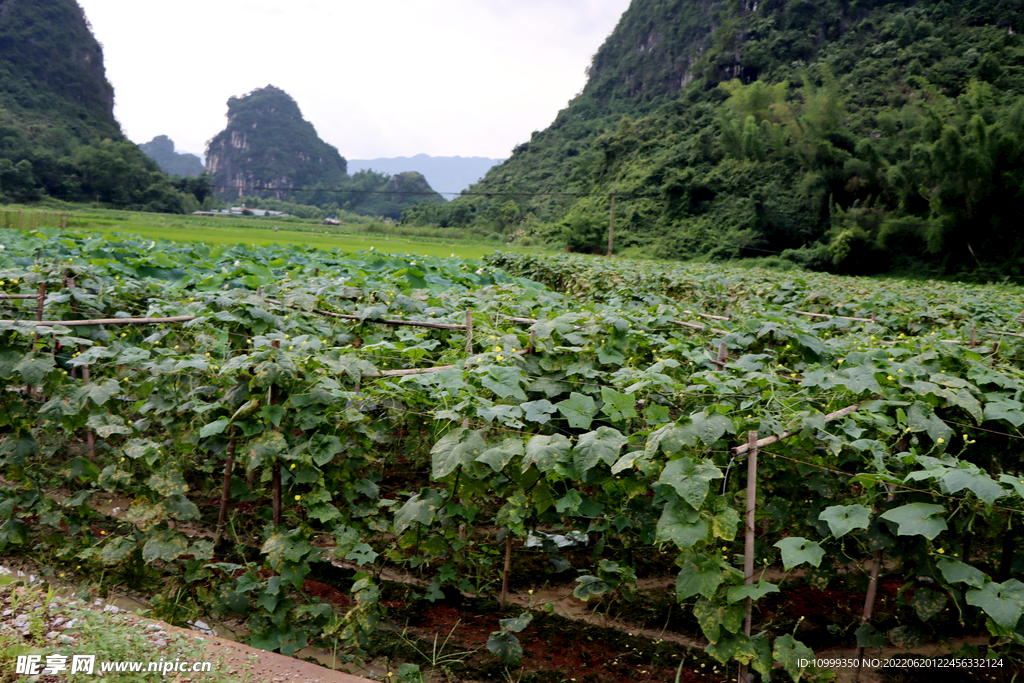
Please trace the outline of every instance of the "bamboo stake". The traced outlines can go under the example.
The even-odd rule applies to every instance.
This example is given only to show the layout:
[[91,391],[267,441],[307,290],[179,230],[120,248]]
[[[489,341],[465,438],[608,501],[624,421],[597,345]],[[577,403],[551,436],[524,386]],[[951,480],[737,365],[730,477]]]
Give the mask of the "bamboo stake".
[[[746,496],[746,525],[745,532],[744,585],[753,585],[755,541],[755,522],[758,439],[757,430],[748,432],[748,476]],[[752,598],[748,597],[744,600],[746,612],[744,627],[745,635],[750,638],[752,630]],[[752,683],[747,664],[741,664],[738,679],[739,683]]]
[[467,309],[465,313],[465,325],[464,329],[466,330],[466,347],[465,349],[467,354],[472,354],[473,342],[473,319],[471,310]]
[[[44,282],[40,284],[38,296],[37,297],[38,301],[37,305],[36,318],[37,325],[42,318],[44,303],[45,303],[46,283]],[[33,353],[35,351],[39,336],[38,333],[34,333],[31,348]],[[30,398],[33,391],[32,383],[27,383],[26,388],[26,399]]]
[[799,311],[791,311],[795,314],[813,317],[829,319],[841,317],[851,321],[864,322],[875,322],[874,318],[863,318],[831,314],[824,314]]
[[[311,311],[327,317],[357,321],[363,321],[381,324],[413,326],[430,328],[435,329],[462,330],[466,330],[466,325],[458,324],[436,323],[424,321],[418,321],[394,319],[378,319],[374,320],[362,317],[357,315],[337,313],[316,308]],[[285,306],[280,301],[266,298],[262,299],[271,304]],[[298,308],[292,306],[289,308]]]
[[615,212],[615,204],[616,190],[615,185],[613,185],[611,194],[610,215],[610,219],[608,235],[607,256],[610,257],[613,255],[613,236]]
[[[877,593],[878,581],[883,558],[883,551],[879,549],[873,552],[872,561],[872,567],[869,580],[869,585],[865,597],[865,603],[861,619],[862,626],[869,624],[873,612],[873,608]],[[858,645],[854,657],[857,663],[854,681],[856,683],[860,680],[862,658],[864,650],[864,646]],[[892,486],[888,484],[889,493],[886,500],[891,502],[895,497]]]
[[[767,437],[757,441],[755,445],[759,449],[790,437],[799,432],[788,431],[780,435]],[[859,404],[856,404],[826,415],[823,421],[828,422],[847,416],[854,412],[859,408]],[[750,444],[745,444],[731,449],[732,454],[737,456],[747,452],[750,448]]]
[[[90,459],[91,458],[95,458],[95,443],[94,434],[91,428],[87,427],[87,446]],[[89,365],[81,365],[83,386],[89,384],[90,380]],[[80,345],[79,350],[81,352],[85,352],[88,348],[84,345]]]
[[234,425],[232,425],[231,430],[232,435],[229,441],[223,474],[223,480],[219,514],[216,530],[214,545],[218,545],[226,522],[227,512],[227,506],[230,494],[231,477],[234,465],[234,460],[236,449],[236,440],[234,436]]
[[717,334],[728,334],[730,333],[726,330],[719,329],[693,323],[689,323],[681,321],[670,321],[674,324],[701,331],[710,331]]
[[[175,316],[163,318],[116,318],[85,320],[75,320],[55,321],[37,320],[34,324],[41,326],[63,326],[70,327],[100,325],[117,325],[140,324],[170,323],[187,322],[196,318],[198,316]],[[25,323],[21,320],[0,320],[0,323]]]
[[39,295],[6,294],[5,294],[0,294],[0,299],[13,300],[19,300],[38,299]]
[[[273,523],[278,526],[282,521],[282,510],[281,499],[282,491],[280,462],[275,460],[272,466],[272,491]],[[276,383],[269,388],[269,405],[276,405],[280,402],[279,391]],[[280,349],[280,343],[278,339],[271,342],[272,349]],[[276,432],[276,427],[272,427]]]
[[511,529],[507,529],[506,543],[504,564],[500,605],[503,610],[507,607],[508,580],[510,569],[512,545],[511,547],[512,534]]

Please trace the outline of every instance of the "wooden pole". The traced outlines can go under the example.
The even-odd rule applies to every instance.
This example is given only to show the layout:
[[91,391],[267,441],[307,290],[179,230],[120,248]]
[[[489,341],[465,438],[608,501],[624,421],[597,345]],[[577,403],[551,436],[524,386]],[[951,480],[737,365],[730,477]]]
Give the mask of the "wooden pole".
[[233,471],[236,448],[236,440],[234,436],[234,425],[232,425],[231,430],[232,435],[229,441],[223,474],[222,493],[221,497],[219,515],[217,524],[214,544],[215,546],[219,543],[227,517],[227,506],[230,495],[231,476]]
[[473,323],[472,310],[467,309],[465,313],[466,344],[466,354],[472,354],[473,340]]
[[[35,325],[54,327],[52,326],[78,327],[77,326],[111,325],[145,324],[160,323],[171,323],[186,322],[194,319],[198,316],[174,316],[176,317],[156,318],[116,318],[85,320],[72,320],[56,321],[36,320]],[[17,320],[0,320],[0,322],[9,323],[26,322]]]
[[[787,431],[781,435],[766,437],[757,441],[756,445],[759,449],[790,437],[799,432]],[[859,404],[850,406],[826,415],[824,419],[827,423],[855,412],[859,408]],[[750,447],[748,443],[732,449],[733,455],[741,455],[747,452]]]
[[610,219],[608,235],[607,256],[610,257],[613,255],[613,236],[615,212],[615,202],[616,190],[615,185],[613,185],[611,194],[610,215]]
[[[272,466],[272,491],[273,523],[276,525],[282,523],[282,509],[281,500],[282,492],[280,462],[275,460]],[[270,387],[269,405],[276,405],[280,402],[279,390],[276,384]],[[279,340],[274,340],[271,344],[272,348],[277,349],[281,348]],[[276,431],[276,427],[270,427]]]
[[[758,438],[758,431],[749,431],[747,444],[748,450],[748,475],[746,497],[746,517],[745,540],[744,569],[744,585],[753,585],[755,541],[755,522]],[[750,638],[752,630],[752,600],[749,596],[745,601],[746,613],[744,627],[745,635]],[[752,683],[747,664],[740,664],[738,683]]]
[[[44,282],[40,284],[39,291],[37,295],[38,300],[37,304],[36,319],[37,325],[42,319],[47,284]],[[26,384],[26,399],[30,398],[33,391],[31,383]],[[31,351],[35,351],[38,339],[38,333],[34,333],[33,336]]]
[[500,604],[503,611],[507,605],[508,580],[510,569],[512,545],[511,547],[512,534],[511,529],[507,529],[505,553]]
[[[95,458],[95,442],[93,430],[87,427],[87,446],[90,459],[91,458]],[[90,380],[89,365],[82,365],[82,379],[83,385],[89,384]],[[88,349],[84,344],[79,347],[79,352],[84,352]]]

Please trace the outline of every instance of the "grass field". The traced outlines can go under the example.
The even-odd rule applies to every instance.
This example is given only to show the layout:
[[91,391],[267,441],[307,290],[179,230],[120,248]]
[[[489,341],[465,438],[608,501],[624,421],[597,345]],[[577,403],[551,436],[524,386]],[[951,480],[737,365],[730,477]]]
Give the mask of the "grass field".
[[[469,240],[454,240],[450,242],[382,234],[347,234],[340,229],[321,225],[315,221],[279,220],[243,217],[206,217],[103,210],[72,210],[66,220],[69,229],[138,235],[143,237],[217,244],[301,244],[318,248],[350,251],[367,250],[372,247],[383,253],[412,253],[425,255],[479,258],[498,249],[529,252],[541,251],[535,247],[526,248],[495,244],[475,243]],[[62,213],[8,210],[0,222],[5,227],[57,227]],[[380,230],[399,231],[399,227],[384,228]]]

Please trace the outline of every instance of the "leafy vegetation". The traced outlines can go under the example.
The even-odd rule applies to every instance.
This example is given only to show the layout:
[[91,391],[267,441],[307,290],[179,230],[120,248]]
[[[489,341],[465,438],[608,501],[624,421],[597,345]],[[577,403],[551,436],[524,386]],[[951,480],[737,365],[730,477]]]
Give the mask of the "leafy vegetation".
[[860,274],[898,270],[988,278],[1021,277],[1014,207],[1022,191],[1020,117],[1024,107],[1024,17],[1015,4],[995,1],[972,3],[969,12],[943,1],[772,0],[756,3],[635,0],[593,60],[587,86],[545,131],[535,133],[466,195],[445,206],[409,209],[405,220],[456,226],[475,224],[506,234],[527,226],[578,252],[605,249],[611,194],[616,193],[615,240],[617,253],[719,260],[775,253],[810,268]]
[[[862,561],[881,561],[900,584],[898,612],[862,627],[859,616],[834,624],[833,634],[849,647],[987,631],[994,639],[989,653],[1012,665],[1024,639],[1024,587],[1016,580],[1024,466],[1017,454],[1024,424],[1022,353],[1021,334],[1019,289],[939,284],[930,286],[695,266],[505,254],[480,262],[367,253],[351,255],[293,247],[207,247],[44,231],[3,234],[0,267],[4,294],[48,293],[45,317],[66,325],[36,326],[33,301],[7,300],[9,322],[0,322],[0,374],[7,387],[30,387],[30,400],[8,390],[0,414],[3,421],[0,549],[33,549],[61,567],[74,564],[154,594],[157,613],[178,622],[204,612],[245,615],[252,644],[290,654],[310,640],[336,641],[359,657],[384,614],[378,577],[386,566],[422,575],[429,600],[443,599],[446,587],[477,594],[493,590],[495,530],[501,530],[510,553],[533,532],[587,534],[595,543],[579,572],[577,595],[631,599],[637,570],[674,558],[677,600],[695,619],[713,657],[733,668],[741,661],[764,674],[776,664],[799,681],[817,633],[757,613],[751,638],[742,633],[742,600],[762,606],[793,591],[796,579],[744,585],[739,528],[746,482],[737,473],[747,432],[783,437],[762,449],[757,485],[759,567],[804,568],[808,585],[863,589]],[[304,585],[319,560],[329,558],[353,563],[348,612],[305,598]],[[532,623],[530,612],[500,620],[487,647],[510,664],[522,655],[517,636]],[[132,501],[124,520],[103,517],[88,503],[102,491]],[[188,316],[187,321],[70,326],[74,319]],[[449,325],[448,329],[387,324],[391,319]],[[397,483],[381,475],[401,461],[406,475]],[[188,529],[206,529],[233,543],[222,546]],[[57,486],[68,492],[61,502],[44,494]],[[718,366],[708,344],[729,354]],[[460,326],[472,310],[472,338]],[[222,494],[228,519],[216,523]]]

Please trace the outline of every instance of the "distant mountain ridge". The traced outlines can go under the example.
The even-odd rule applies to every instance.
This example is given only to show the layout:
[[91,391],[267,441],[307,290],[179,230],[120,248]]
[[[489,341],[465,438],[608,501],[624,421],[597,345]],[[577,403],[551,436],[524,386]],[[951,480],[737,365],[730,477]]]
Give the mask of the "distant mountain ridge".
[[140,149],[150,158],[157,162],[163,171],[169,175],[194,177],[199,175],[206,169],[199,156],[194,154],[176,152],[174,143],[167,135],[159,135],[149,142],[139,145]]
[[305,120],[295,100],[281,89],[269,85],[242,96],[228,99],[228,126],[210,141],[206,153],[206,170],[217,194],[225,200],[236,201],[243,197],[280,200],[319,207],[329,211],[345,210],[360,214],[398,219],[405,209],[420,203],[443,203],[443,198],[432,190],[427,180],[413,169],[403,168],[398,172],[381,173],[363,170],[348,176],[348,164],[335,147],[322,140],[311,123]]
[[384,173],[393,174],[409,171],[417,171],[425,177],[432,188],[449,198],[464,190],[481,179],[493,167],[505,160],[482,157],[435,157],[424,154],[418,154],[412,157],[379,158],[364,160],[348,159],[348,167],[351,173],[363,170],[372,170]]

